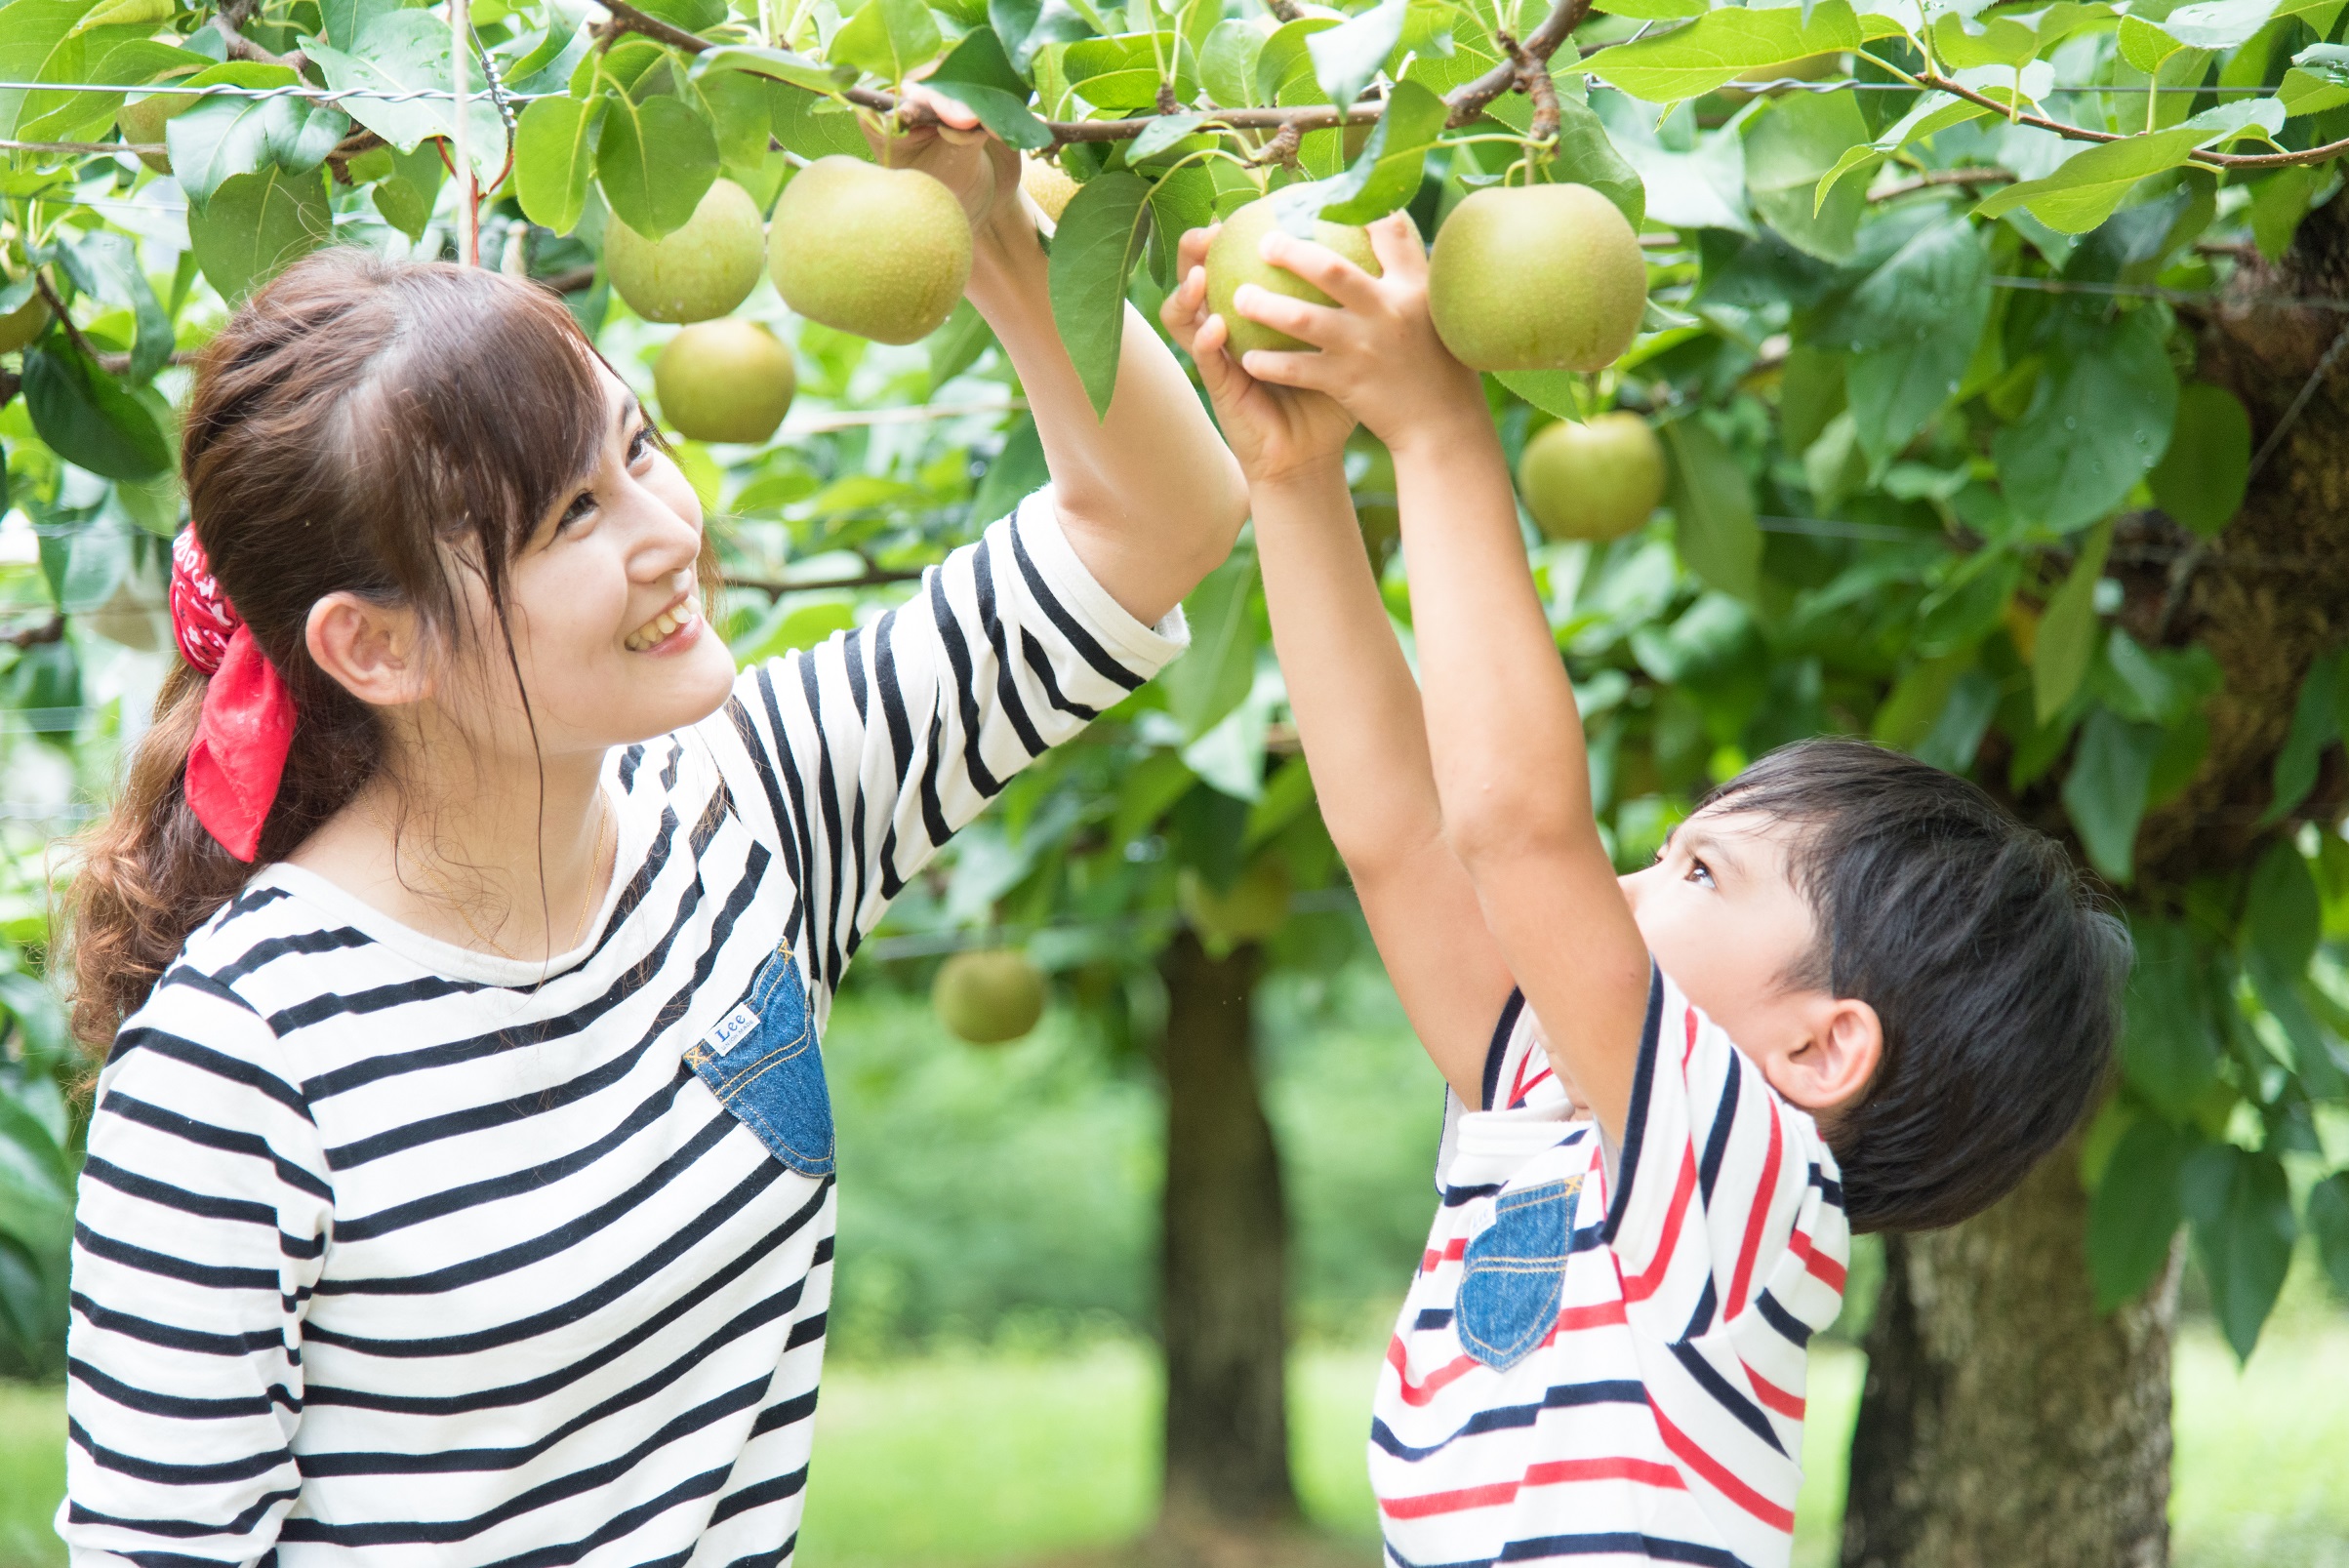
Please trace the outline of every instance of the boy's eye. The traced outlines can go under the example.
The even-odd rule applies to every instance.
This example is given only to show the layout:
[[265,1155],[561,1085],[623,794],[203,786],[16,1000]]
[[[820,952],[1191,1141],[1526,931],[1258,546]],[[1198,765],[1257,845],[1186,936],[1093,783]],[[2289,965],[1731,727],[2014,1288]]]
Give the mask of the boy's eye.
[[1704,886],[1712,887],[1717,885],[1713,873],[1703,861],[1692,859],[1686,879]]

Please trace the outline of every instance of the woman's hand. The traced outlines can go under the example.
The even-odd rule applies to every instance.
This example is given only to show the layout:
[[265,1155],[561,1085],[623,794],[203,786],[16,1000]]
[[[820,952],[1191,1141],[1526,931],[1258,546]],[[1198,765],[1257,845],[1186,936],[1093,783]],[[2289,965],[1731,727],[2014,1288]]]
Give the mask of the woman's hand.
[[1408,213],[1397,212],[1369,225],[1368,232],[1384,275],[1373,277],[1324,246],[1274,229],[1262,242],[1265,261],[1283,266],[1335,301],[1335,307],[1317,305],[1253,287],[1239,289],[1234,306],[1249,318],[1316,346],[1314,351],[1252,350],[1244,356],[1244,370],[1256,381],[1333,397],[1397,454],[1415,441],[1442,443],[1461,421],[1487,427],[1490,422],[1478,376],[1453,357],[1434,329],[1428,306],[1428,257]]
[[903,101],[908,106],[927,106],[939,123],[909,129],[884,141],[867,132],[878,159],[891,168],[916,169],[937,179],[957,196],[970,220],[974,238],[982,250],[1023,240],[1033,245],[1034,227],[1021,201],[1020,153],[982,128],[975,114],[964,104],[919,85],[908,86]]
[[[1226,351],[1229,324],[1205,308],[1204,256],[1216,228],[1189,230],[1179,243],[1178,269],[1182,281],[1161,306],[1161,319],[1172,339],[1194,357],[1228,442],[1251,487],[1276,484],[1330,466],[1342,470],[1344,445],[1356,422],[1355,417],[1327,395],[1267,383],[1248,374]],[[1268,300],[1279,298],[1262,290],[1242,290]]]

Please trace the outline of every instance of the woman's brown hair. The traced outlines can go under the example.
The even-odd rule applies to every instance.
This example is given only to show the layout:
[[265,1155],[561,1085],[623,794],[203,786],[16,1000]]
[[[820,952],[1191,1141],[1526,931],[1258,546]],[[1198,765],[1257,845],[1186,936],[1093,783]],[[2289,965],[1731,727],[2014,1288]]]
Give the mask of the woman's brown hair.
[[451,561],[476,571],[503,628],[508,567],[549,509],[593,467],[607,422],[594,349],[559,300],[535,285],[475,267],[384,261],[356,249],[332,249],[298,261],[240,308],[199,358],[183,428],[182,469],[193,527],[220,586],[292,692],[297,717],[290,751],[254,866],[236,861],[199,824],[183,795],[184,763],[200,715],[208,677],[182,663],[170,673],[111,814],[82,839],[69,904],[76,1036],[102,1055],[123,1020],[142,1005],[190,935],[240,890],[257,866],[285,858],[382,771],[386,738],[380,716],[319,668],[305,649],[309,609],[335,591],[411,607],[448,646],[466,641]]

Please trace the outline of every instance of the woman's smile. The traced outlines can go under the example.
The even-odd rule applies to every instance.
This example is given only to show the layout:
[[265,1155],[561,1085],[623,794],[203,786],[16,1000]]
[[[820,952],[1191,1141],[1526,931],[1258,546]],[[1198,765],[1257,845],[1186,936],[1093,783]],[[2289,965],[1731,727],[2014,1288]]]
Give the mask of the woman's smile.
[[705,623],[696,598],[690,592],[624,638],[624,646],[630,652],[662,657],[684,651],[697,641]]

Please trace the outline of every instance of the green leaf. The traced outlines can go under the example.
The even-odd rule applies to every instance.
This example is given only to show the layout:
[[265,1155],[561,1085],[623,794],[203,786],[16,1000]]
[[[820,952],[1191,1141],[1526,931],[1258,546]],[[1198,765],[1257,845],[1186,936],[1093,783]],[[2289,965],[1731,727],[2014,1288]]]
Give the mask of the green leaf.
[[[369,20],[348,51],[318,43],[305,47],[333,89],[375,93],[448,92],[454,72],[447,20],[421,10],[396,10]],[[395,101],[362,96],[343,101],[352,118],[402,152],[413,151],[425,139],[454,139],[456,124],[453,102],[444,98]],[[469,161],[485,185],[501,174],[506,154],[505,128],[476,66],[467,60],[468,101],[466,124]]]
[[986,129],[1009,144],[1033,152],[1052,146],[1054,134],[1031,109],[1024,96],[977,83],[964,83],[933,77],[924,84],[943,96],[956,100],[972,110]]
[[77,268],[94,286],[93,293],[133,311],[135,339],[127,376],[135,384],[148,382],[167,362],[176,342],[173,327],[142,266],[133,242],[128,235],[103,231],[88,236],[73,247]]
[[970,513],[973,523],[984,524],[1012,513],[1021,501],[1049,481],[1040,437],[1033,417],[1023,414],[1006,437],[1002,449],[989,466],[974,495]]
[[2165,60],[2184,47],[2180,41],[2155,23],[2133,16],[2123,18],[2118,30],[2118,46],[2123,59],[2131,66],[2149,76],[2156,74]]
[[529,221],[565,235],[575,227],[584,212],[589,179],[593,169],[596,135],[603,101],[586,102],[562,96],[541,99],[527,105],[519,118],[516,140],[516,195]]
[[1853,96],[1801,93],[1776,101],[1750,119],[1746,133],[1745,171],[1749,195],[1761,216],[1796,249],[1834,262],[1851,259],[1858,222],[1866,207],[1865,187],[1847,184],[1824,203],[1817,198],[1822,181],[1854,144],[1868,142],[1868,128]]
[[2314,1184],[2307,1194],[2306,1209],[2307,1226],[2317,1239],[2320,1258],[2337,1293],[2349,1298],[2349,1172],[2336,1172]]
[[828,94],[854,83],[854,72],[835,66],[827,65],[783,49],[749,45],[726,45],[710,49],[695,56],[688,75],[697,82],[718,72],[736,72],[785,82],[814,92]]
[[2291,725],[2273,767],[2271,806],[2260,817],[2258,825],[2271,825],[2297,808],[2315,785],[2322,751],[2341,737],[2340,692],[2343,656],[2328,655],[2313,663],[2304,678],[2296,700]]
[[833,35],[827,49],[827,59],[855,66],[891,82],[904,82],[912,71],[936,59],[944,42],[935,20],[923,0],[866,0]]
[[1975,21],[1954,11],[1939,16],[1930,30],[1934,50],[1946,69],[1964,70],[1992,66],[2018,68],[2032,60],[2041,47],[2036,29],[2010,18],[1993,18]]
[[2200,1141],[2158,1120],[2140,1119],[2131,1123],[2113,1152],[2092,1198],[2087,1225],[2086,1247],[2097,1310],[2107,1312],[2141,1294],[2165,1267],[2183,1216],[2180,1183],[2182,1168]]
[[1321,101],[1319,86],[1314,71],[1309,43],[1313,34],[1339,25],[1340,19],[1327,16],[1307,16],[1282,23],[1266,41],[1258,60],[1255,83],[1255,101],[1268,106]]
[[596,146],[596,175],[613,213],[643,237],[657,239],[676,229],[689,220],[718,174],[718,153],[711,128],[678,98],[662,96],[637,104],[624,95],[611,93]]
[[2175,520],[2206,539],[2216,537],[2240,509],[2247,488],[2251,448],[2249,417],[2241,401],[2228,389],[2207,382],[2192,382],[2180,388],[2178,408],[2168,448],[2147,476],[2157,503]]
[[2094,611],[2094,590],[2109,551],[2113,529],[2109,520],[2089,534],[2065,581],[2047,602],[2038,629],[2032,659],[2035,714],[2042,725],[2047,724],[2069,704],[2095,657],[2100,626]]
[[1586,184],[1605,196],[1637,230],[1644,222],[1646,203],[1645,188],[1639,175],[1617,150],[1598,114],[1579,99],[1561,95],[1559,101],[1560,116],[1558,144],[1550,171],[1555,181]]
[[1914,232],[1858,288],[1820,335],[1821,342],[1852,352],[1847,378],[1850,408],[1862,449],[1879,464],[1896,455],[1958,391],[1980,340],[1991,307],[1990,264],[1984,235],[1958,214],[1946,212]]
[[[100,60],[73,73],[76,80],[135,87],[152,82],[166,75],[201,71],[217,63],[204,55],[140,37],[110,48]],[[128,95],[78,93],[33,94],[15,135],[24,140],[77,140],[85,130],[100,136]],[[56,63],[61,66],[69,60],[69,52],[61,52]],[[54,107],[43,107],[53,99],[58,101]]]
[[1329,102],[1342,107],[1354,103],[1376,76],[1400,40],[1409,0],[1379,0],[1378,4],[1352,17],[1333,28],[1312,34],[1305,40],[1316,77]]
[[1360,155],[1349,169],[1329,180],[1286,187],[1279,193],[1283,220],[1307,223],[1316,215],[1335,222],[1364,223],[1405,205],[1420,189],[1425,156],[1444,128],[1449,106],[1424,84],[1407,80],[1396,86],[1379,120],[1374,121]]
[[22,389],[36,433],[62,459],[102,477],[138,481],[168,470],[172,452],[153,417],[141,402],[103,371],[63,342],[53,340],[50,345],[28,348],[23,355]]
[[203,210],[188,213],[191,249],[204,277],[231,304],[288,264],[331,238],[332,213],[321,177],[315,174],[290,175],[274,169],[233,177],[223,183]]
[[2108,219],[2136,183],[2147,176],[2186,164],[2193,150],[2211,136],[2202,127],[2180,127],[2100,144],[2073,156],[2045,178],[2011,184],[1992,194],[1974,209],[1975,215],[1989,220],[2022,207],[2050,227],[2064,233],[2081,234],[2094,228]]
[[1150,185],[1131,173],[1112,172],[1087,181],[1071,201],[1057,226],[1048,267],[1048,285],[1056,325],[1099,418],[1105,416],[1114,391],[1124,329],[1126,284],[1146,240]]
[[2125,884],[2133,879],[2133,841],[2148,800],[2153,763],[2163,744],[2164,732],[2157,726],[2129,722],[2099,706],[2086,719],[2062,791],[2063,804],[2092,865],[2114,882]]
[[353,49],[360,35],[371,23],[401,9],[400,0],[318,0],[321,22],[321,35],[330,46],[342,50]]
[[2024,419],[2001,429],[1993,444],[2007,502],[2022,518],[2067,533],[2116,509],[2169,444],[2177,405],[2177,382],[2167,352],[2163,319],[2153,310],[2136,310],[2110,324],[2086,318],[2051,349],[2049,368],[2041,377]]
[[2128,980],[2122,1053],[2122,1066],[2127,1083],[2172,1120],[2186,1120],[2213,1082],[2220,1052],[2216,1008],[2233,1005],[2232,997],[2215,997],[2207,961],[2184,929],[2172,923],[2147,920],[2131,925],[2136,958]]
[[871,162],[874,156],[853,114],[836,110],[832,100],[787,84],[778,84],[770,90],[771,128],[775,138],[786,149],[809,160],[831,155],[844,155]]
[[1684,565],[1702,581],[1735,597],[1751,599],[1757,590],[1762,545],[1750,481],[1731,451],[1701,419],[1691,417],[1667,422],[1661,429],[1670,462],[1668,501],[1676,515],[1676,544]]
[[2221,1144],[2207,1146],[2191,1155],[2184,1166],[2182,1186],[2196,1247],[2211,1296],[2214,1314],[2239,1360],[2248,1359],[2282,1288],[2297,1235],[2288,1177],[2277,1156]]
[[1192,643],[1184,658],[1169,665],[1158,678],[1168,698],[1168,708],[1192,742],[1203,737],[1242,703],[1253,686],[1259,642],[1253,600],[1258,569],[1252,552],[1235,551],[1193,591],[1184,604],[1192,633]]
[[1054,43],[1072,42],[1092,36],[1101,29],[1064,0],[989,0],[988,10],[990,24],[1006,50],[1014,67],[1024,79],[1032,76],[1036,56]]
[[1632,97],[1653,103],[1669,103],[1714,91],[1748,70],[1821,54],[1858,49],[1866,38],[1848,0],[1817,0],[1805,10],[1791,6],[1761,9],[1723,7],[1711,10],[1683,28],[1604,49],[1583,61],[1583,68]]
[[2245,939],[2281,973],[2296,976],[2305,971],[2316,951],[2322,934],[2322,905],[2317,886],[2306,861],[2289,840],[2273,842],[2255,865],[2247,890]]
[[1217,22],[1199,53],[1199,72],[1202,85],[1213,102],[1228,107],[1255,106],[1256,70],[1267,35],[1249,20],[1234,20]]
[[[0,10],[0,80],[22,82],[44,80],[61,64],[83,58],[86,49],[74,35],[76,26],[92,8],[91,0],[16,0]],[[20,90],[0,91],[0,136],[18,137],[20,122],[61,106],[50,101],[67,95],[35,95],[27,114],[27,95]]]
[[[317,169],[349,129],[350,121],[343,112],[301,99],[247,100],[223,98],[208,100],[169,119],[164,130],[173,171],[192,209],[201,209],[227,178],[268,170],[296,176]],[[282,81],[249,85],[293,85],[296,79],[289,70]],[[209,72],[191,79],[189,85],[202,85]]]
[[2162,29],[2187,47],[2211,51],[2235,49],[2251,38],[2278,11],[2278,0],[2207,0],[2171,11],[2162,20]]

